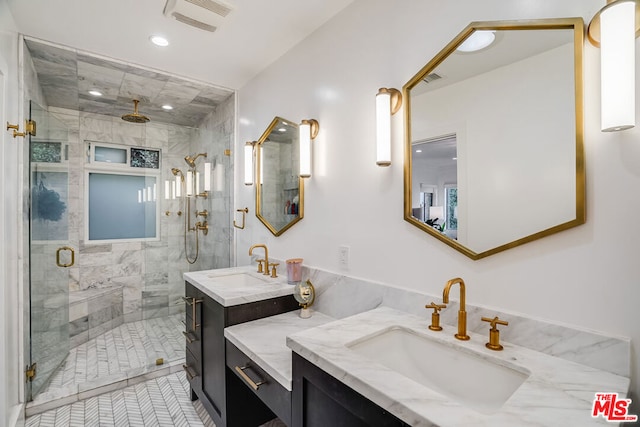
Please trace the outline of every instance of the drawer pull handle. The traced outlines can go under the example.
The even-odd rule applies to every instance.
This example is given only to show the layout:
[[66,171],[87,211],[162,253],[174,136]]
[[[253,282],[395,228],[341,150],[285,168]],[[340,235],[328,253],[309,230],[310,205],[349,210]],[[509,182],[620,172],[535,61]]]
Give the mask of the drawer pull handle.
[[197,338],[192,338],[192,336],[191,332],[182,331],[182,332],[186,339],[189,344],[193,343],[193,342],[197,341]]
[[192,369],[187,365],[186,364],[182,366],[187,376],[189,381],[190,381],[197,376],[195,373],[192,373]]
[[192,307],[192,330],[194,331],[201,325],[196,323],[196,305],[203,302],[202,298],[199,300],[194,297],[181,297],[184,302],[188,305]]
[[266,383],[266,381],[255,382],[243,371],[248,368],[250,367],[248,366],[240,367],[235,365],[235,369],[246,383],[253,389],[257,391],[260,385],[262,385]]

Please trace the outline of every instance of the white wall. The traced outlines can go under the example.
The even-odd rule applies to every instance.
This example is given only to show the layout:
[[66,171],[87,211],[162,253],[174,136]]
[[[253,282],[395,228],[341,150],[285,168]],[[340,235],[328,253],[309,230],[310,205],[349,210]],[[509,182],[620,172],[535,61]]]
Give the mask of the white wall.
[[320,121],[320,133],[314,144],[314,175],[305,182],[305,218],[277,239],[254,217],[254,188],[242,185],[242,167],[236,171],[237,195],[235,208],[250,207],[246,230],[237,231],[237,265],[248,264],[248,246],[260,242],[267,243],[272,256],[280,258],[303,257],[306,264],[339,272],[338,246],[350,246],[350,275],[440,295],[445,281],[460,275],[467,283],[468,302],[631,338],[633,347],[632,386],[635,399],[640,399],[640,270],[638,262],[640,231],[637,215],[640,210],[640,127],[621,133],[600,133],[599,50],[585,44],[585,138],[588,219],[585,225],[474,262],[403,220],[403,144],[402,113],[393,117],[394,143],[391,168],[380,168],[375,165],[375,95],[379,87],[400,87],[471,21],[583,16],[587,22],[604,3],[600,0],[567,0],[560,2],[477,0],[442,1],[412,0],[393,2],[381,0],[358,0],[267,69],[239,91],[239,136],[236,147],[236,164],[241,164],[243,142],[256,140],[276,115],[293,121],[314,117]]
[[0,89],[0,102],[5,102],[0,108],[0,122],[3,128],[0,133],[0,199],[3,205],[0,214],[0,268],[2,295],[0,306],[0,396],[0,425],[11,426],[23,421],[22,407],[21,402],[23,393],[22,386],[23,370],[20,354],[21,343],[20,338],[19,305],[21,290],[18,274],[18,256],[19,251],[18,232],[19,227],[18,214],[18,202],[19,179],[18,164],[19,150],[23,142],[22,138],[13,139],[10,133],[5,131],[4,125],[8,120],[12,123],[20,123],[22,118],[20,111],[18,91],[18,36],[14,20],[5,0],[0,0],[0,74],[5,86]]

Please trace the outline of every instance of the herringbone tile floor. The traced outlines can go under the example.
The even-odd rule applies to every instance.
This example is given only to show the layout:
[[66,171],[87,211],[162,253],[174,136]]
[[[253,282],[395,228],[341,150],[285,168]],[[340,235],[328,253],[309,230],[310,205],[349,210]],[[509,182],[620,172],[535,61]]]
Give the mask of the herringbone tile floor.
[[185,426],[197,426],[216,427],[198,400],[192,403],[189,398],[189,385],[183,373],[176,373],[167,376],[154,379],[136,385],[88,399],[42,413],[28,418],[26,422],[26,427],[71,427],[108,426],[121,427],[156,426],[160,427]]

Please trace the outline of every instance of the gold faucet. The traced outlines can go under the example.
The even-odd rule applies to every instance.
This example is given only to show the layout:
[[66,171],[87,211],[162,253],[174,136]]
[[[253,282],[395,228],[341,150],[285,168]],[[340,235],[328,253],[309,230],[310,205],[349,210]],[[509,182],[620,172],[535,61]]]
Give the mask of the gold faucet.
[[[254,249],[259,247],[264,248],[265,255],[264,260],[266,268],[264,270],[263,274],[265,275],[269,275],[269,267],[268,250],[266,245],[264,244],[253,244],[249,249],[249,255],[251,256]],[[259,264],[259,268],[258,272],[261,272],[261,264]]]
[[455,278],[448,281],[445,286],[443,292],[443,303],[449,303],[449,294],[451,286],[455,284],[460,284],[460,299],[458,315],[458,332],[454,335],[457,339],[462,340],[469,340],[470,338],[466,332],[466,321],[465,298],[465,285],[463,279],[459,278]]

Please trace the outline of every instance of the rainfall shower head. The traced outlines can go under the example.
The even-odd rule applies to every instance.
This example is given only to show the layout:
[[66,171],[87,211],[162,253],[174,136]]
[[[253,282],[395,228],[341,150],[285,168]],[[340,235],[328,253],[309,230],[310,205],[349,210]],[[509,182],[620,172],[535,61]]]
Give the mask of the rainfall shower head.
[[194,168],[196,167],[195,162],[195,160],[199,157],[204,156],[202,157],[207,157],[207,153],[200,153],[193,157],[187,155],[184,159],[189,166],[189,167]]
[[182,172],[182,171],[177,168],[172,168],[171,170],[174,176],[180,176],[182,180],[184,180],[184,176]]
[[133,100],[134,104],[134,112],[129,114],[122,115],[122,119],[128,122],[137,123],[145,123],[151,120],[147,117],[138,113],[138,106],[139,100]]

